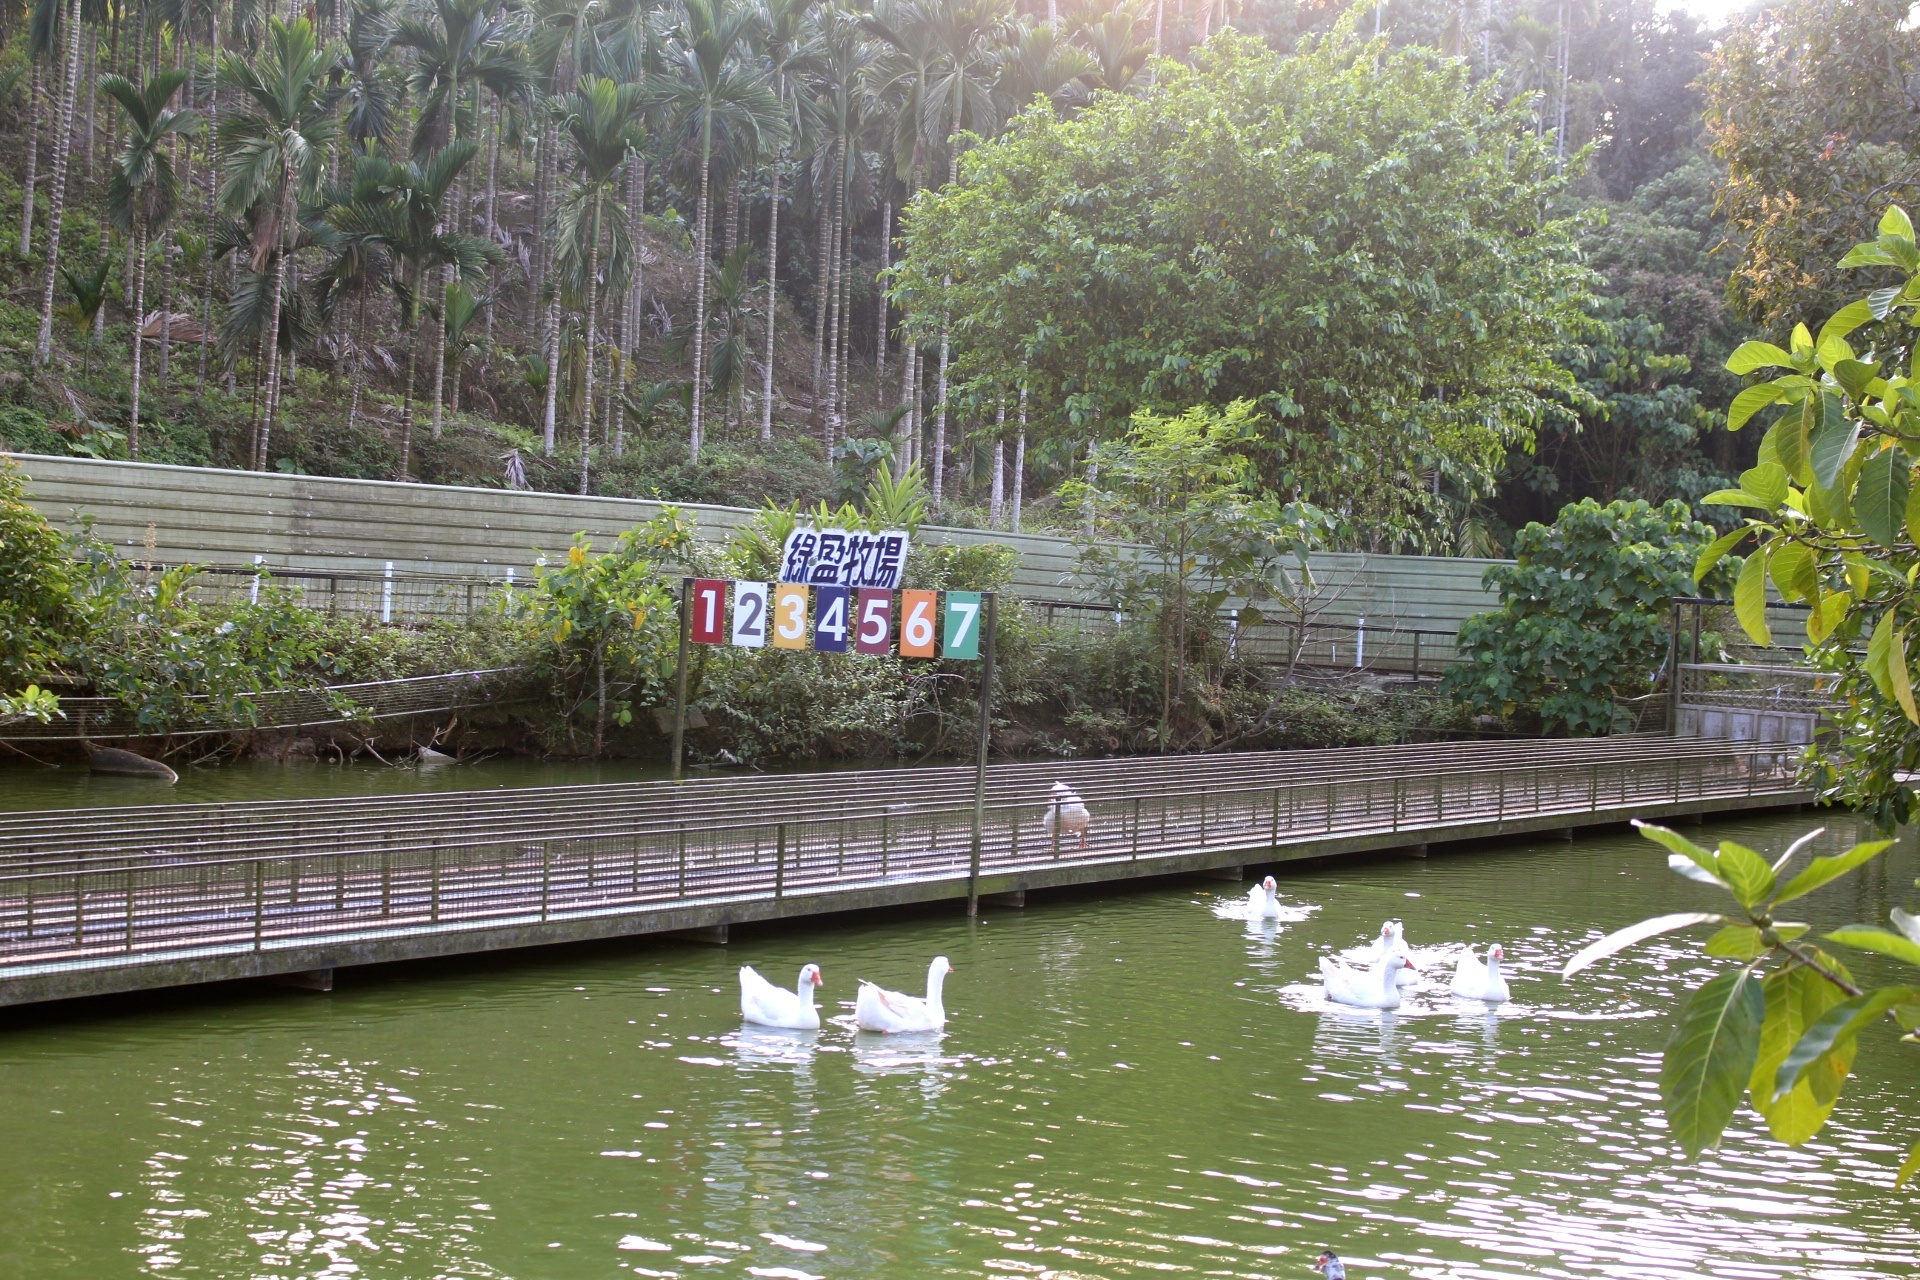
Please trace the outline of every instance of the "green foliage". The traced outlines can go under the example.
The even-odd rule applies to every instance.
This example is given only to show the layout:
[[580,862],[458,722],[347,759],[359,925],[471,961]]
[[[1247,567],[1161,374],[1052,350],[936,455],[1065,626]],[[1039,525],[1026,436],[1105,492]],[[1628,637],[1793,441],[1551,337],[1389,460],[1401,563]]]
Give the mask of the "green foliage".
[[[1699,925],[1720,926],[1701,946],[1706,957],[1737,962],[1718,971],[1691,994],[1663,1057],[1661,1092],[1674,1138],[1690,1155],[1716,1145],[1744,1096],[1779,1141],[1798,1146],[1817,1135],[1837,1102],[1854,1059],[1859,1034],[1891,1014],[1909,1031],[1920,1022],[1920,987],[1901,985],[1863,991],[1839,959],[1807,941],[1809,925],[1777,918],[1777,908],[1860,869],[1891,846],[1892,840],[1864,842],[1836,855],[1814,858],[1783,881],[1799,853],[1823,833],[1819,829],[1799,839],[1770,865],[1756,852],[1730,840],[1706,849],[1667,829],[1640,823],[1642,835],[1669,850],[1668,866],[1689,880],[1724,889],[1732,899],[1731,911],[1681,913],[1643,921],[1592,943],[1569,961],[1562,974],[1570,977],[1600,960],[1650,938]],[[1825,940],[1885,955],[1920,969],[1920,919],[1896,908],[1890,917],[1898,932],[1855,925],[1828,932]],[[1904,1183],[1920,1161],[1918,1144],[1898,1175]]]
[[[1589,499],[1565,507],[1553,527],[1533,523],[1516,535],[1514,564],[1493,566],[1484,576],[1487,585],[1500,591],[1501,610],[1469,617],[1460,629],[1458,644],[1463,661],[1446,672],[1441,689],[1480,710],[1506,715],[1519,708],[1534,712],[1548,729],[1577,735],[1606,733],[1614,726],[1615,700],[1643,695],[1653,689],[1666,650],[1671,597],[1693,594],[1696,554],[1715,532],[1692,519],[1684,503],[1670,502],[1657,509],[1642,501],[1617,501],[1604,507]],[[1708,587],[1728,579],[1728,565],[1715,570]]]
[[686,564],[693,546],[693,525],[671,507],[648,523],[623,532],[612,551],[594,557],[585,535],[577,535],[563,563],[538,565],[534,588],[513,607],[539,643],[535,664],[548,680],[569,724],[588,702],[593,704],[594,750],[601,751],[609,722],[623,727],[633,722],[632,707],[658,705],[667,695],[680,635],[675,593],[661,577],[666,567]]
[[1442,463],[1466,488],[1487,491],[1509,445],[1525,442],[1550,390],[1571,384],[1548,354],[1581,328],[1590,274],[1576,263],[1571,224],[1542,219],[1541,209],[1560,186],[1550,146],[1527,134],[1524,101],[1503,105],[1493,85],[1474,85],[1464,63],[1424,50],[1389,51],[1356,38],[1350,18],[1288,59],[1230,32],[1195,50],[1192,68],[1162,65],[1157,83],[1137,96],[1105,94],[1067,121],[1043,106],[1027,110],[1003,136],[966,154],[961,183],[922,196],[906,212],[908,254],[893,291],[924,327],[950,314],[960,381],[985,399],[1024,382],[1040,419],[1080,439],[1106,434],[1143,408],[1162,413],[1247,399],[1257,404],[1271,449],[1260,458],[1267,480],[1288,493],[1346,512],[1357,535],[1383,547],[1423,545],[1432,494],[1422,475]]
[[61,633],[71,625],[71,566],[66,541],[25,499],[24,476],[12,461],[0,456],[0,694],[19,687],[46,670]]
[[1088,524],[1081,542],[1079,568],[1106,601],[1130,616],[1153,618],[1160,638],[1162,677],[1161,746],[1171,746],[1189,712],[1187,675],[1195,636],[1214,630],[1221,611],[1234,601],[1242,621],[1260,622],[1263,610],[1300,614],[1315,589],[1306,556],[1328,533],[1328,518],[1311,504],[1285,502],[1261,486],[1253,454],[1263,446],[1264,419],[1251,401],[1239,400],[1217,411],[1200,404],[1176,416],[1138,410],[1125,440],[1101,448],[1099,478],[1071,481],[1060,490],[1063,506],[1083,511]]
[[[1736,614],[1754,639],[1770,638],[1764,613],[1768,581],[1786,600],[1807,605],[1807,638],[1814,663],[1836,674],[1832,719],[1840,733],[1810,748],[1816,779],[1826,795],[1864,809],[1885,825],[1913,819],[1920,805],[1899,776],[1920,766],[1920,709],[1915,706],[1912,652],[1920,618],[1920,501],[1915,500],[1914,463],[1920,452],[1920,349],[1912,327],[1920,312],[1920,249],[1906,211],[1893,205],[1882,216],[1878,236],[1849,250],[1839,266],[1869,270],[1888,284],[1838,310],[1816,334],[1797,325],[1786,349],[1759,340],[1742,344],[1726,362],[1734,374],[1778,373],[1743,390],[1729,406],[1728,425],[1737,430],[1764,411],[1776,413],[1759,446],[1759,462],[1740,476],[1739,487],[1709,495],[1706,501],[1743,511],[1744,525],[1715,544],[1715,555],[1756,542],[1734,591]],[[1701,558],[1700,572],[1712,570],[1711,554]]]

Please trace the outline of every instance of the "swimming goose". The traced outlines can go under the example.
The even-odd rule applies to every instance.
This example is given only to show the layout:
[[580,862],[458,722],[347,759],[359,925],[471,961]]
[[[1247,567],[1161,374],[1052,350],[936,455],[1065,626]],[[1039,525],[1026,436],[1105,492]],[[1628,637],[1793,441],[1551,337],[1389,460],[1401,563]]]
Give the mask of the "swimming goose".
[[742,966],[739,971],[742,1018],[749,1024],[792,1030],[818,1030],[821,1019],[814,1001],[814,988],[824,985],[819,966],[810,963],[801,968],[795,991],[787,991],[770,983],[750,966]]
[[1459,958],[1450,987],[1455,995],[1492,1004],[1507,1003],[1510,998],[1508,986],[1500,972],[1500,964],[1504,956],[1503,948],[1497,943],[1488,948],[1486,962],[1481,962],[1469,946]]
[[942,1029],[946,1020],[942,994],[944,977],[953,969],[946,956],[936,956],[929,966],[927,978],[927,995],[923,998],[886,990],[864,980],[860,982],[856,1003],[855,1019],[858,1029],[886,1033],[929,1031]]

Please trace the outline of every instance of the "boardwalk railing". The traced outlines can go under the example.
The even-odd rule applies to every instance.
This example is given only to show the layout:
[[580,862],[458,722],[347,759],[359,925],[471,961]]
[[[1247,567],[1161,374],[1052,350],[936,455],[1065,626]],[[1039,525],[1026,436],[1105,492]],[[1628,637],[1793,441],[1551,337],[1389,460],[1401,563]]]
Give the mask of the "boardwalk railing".
[[[10,977],[393,938],[521,928],[520,943],[541,940],[539,926],[706,904],[778,903],[780,915],[838,908],[821,897],[863,887],[942,884],[964,893],[972,838],[971,769],[923,769],[514,791],[280,804],[185,805],[8,816],[0,820],[0,1004]],[[1354,848],[1492,833],[1564,819],[1801,798],[1790,762],[1779,750],[1727,751],[1726,744],[1637,739],[1595,743],[1475,744],[998,767],[990,771],[981,853],[982,879],[1074,866],[1104,868],[1113,878],[1168,870],[1199,853],[1251,862]],[[1048,785],[1056,776],[1072,782],[1092,814],[1085,840],[1049,820]]]

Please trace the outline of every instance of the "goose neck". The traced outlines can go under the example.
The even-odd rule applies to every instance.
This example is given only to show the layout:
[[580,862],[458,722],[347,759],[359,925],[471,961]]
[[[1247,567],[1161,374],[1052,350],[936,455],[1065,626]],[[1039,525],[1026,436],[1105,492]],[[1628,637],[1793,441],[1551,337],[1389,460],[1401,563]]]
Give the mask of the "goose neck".
[[937,1011],[943,1011],[943,988],[945,972],[936,964],[930,966],[927,979],[927,1002],[931,1008]]

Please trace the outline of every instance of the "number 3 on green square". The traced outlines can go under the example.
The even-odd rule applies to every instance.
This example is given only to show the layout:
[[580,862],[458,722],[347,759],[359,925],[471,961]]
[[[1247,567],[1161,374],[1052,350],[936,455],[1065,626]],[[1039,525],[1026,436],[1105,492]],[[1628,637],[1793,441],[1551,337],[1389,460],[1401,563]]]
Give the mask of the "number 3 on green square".
[[949,591],[944,593],[944,623],[942,651],[943,658],[961,660],[975,660],[979,659],[981,600],[981,592]]

